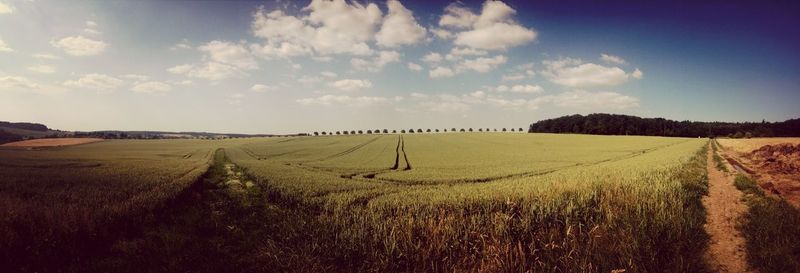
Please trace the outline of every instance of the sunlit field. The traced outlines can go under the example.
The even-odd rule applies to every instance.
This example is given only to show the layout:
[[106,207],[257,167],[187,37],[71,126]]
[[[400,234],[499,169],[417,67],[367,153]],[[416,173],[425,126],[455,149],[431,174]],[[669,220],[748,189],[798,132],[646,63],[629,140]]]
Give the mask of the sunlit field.
[[[252,180],[254,187],[246,187],[229,208],[254,207],[271,213],[266,225],[250,225],[248,241],[259,246],[249,250],[242,264],[270,265],[289,271],[313,271],[444,272],[589,271],[606,272],[620,268],[635,272],[703,270],[701,255],[706,237],[703,231],[704,213],[698,199],[706,191],[705,168],[705,139],[500,133],[446,133],[442,134],[382,134],[347,136],[205,140],[114,140],[78,146],[36,150],[2,149],[2,190],[4,245],[7,257],[27,257],[33,261],[64,253],[61,263],[74,266],[86,263],[102,268],[111,264],[103,255],[142,255],[159,252],[164,260],[187,251],[202,251],[176,243],[169,249],[150,249],[175,237],[136,234],[166,233],[167,227],[152,228],[147,220],[162,214],[166,206],[188,206],[172,200],[198,183],[224,188],[232,178],[204,172],[227,164],[241,170],[240,180]],[[238,222],[260,213],[238,215],[230,221]],[[212,265],[197,271],[215,271]],[[75,261],[89,252],[93,257]],[[171,269],[187,268],[179,263]],[[50,245],[58,237],[59,245]]]

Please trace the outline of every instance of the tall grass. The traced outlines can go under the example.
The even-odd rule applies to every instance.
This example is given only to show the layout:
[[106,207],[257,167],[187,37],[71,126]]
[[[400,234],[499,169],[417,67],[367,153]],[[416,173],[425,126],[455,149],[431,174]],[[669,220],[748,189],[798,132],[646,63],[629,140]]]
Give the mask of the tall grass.
[[748,263],[763,273],[780,272],[800,272],[800,211],[792,206],[784,200],[767,196],[753,180],[743,175],[738,175],[735,180],[736,187],[746,193],[745,199],[748,205],[749,209],[742,222],[740,227],[746,240],[747,256]]

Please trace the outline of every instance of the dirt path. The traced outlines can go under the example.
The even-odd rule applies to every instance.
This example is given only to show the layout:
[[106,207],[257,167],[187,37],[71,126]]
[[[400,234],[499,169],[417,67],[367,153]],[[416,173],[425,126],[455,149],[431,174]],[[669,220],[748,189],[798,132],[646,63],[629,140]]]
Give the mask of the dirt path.
[[711,237],[709,248],[705,256],[716,272],[754,272],[748,270],[745,255],[745,242],[744,238],[736,227],[739,217],[747,211],[747,207],[741,200],[742,194],[733,184],[733,176],[717,169],[714,163],[712,149],[709,145],[707,162],[709,193],[702,201],[707,211],[707,222],[705,226],[706,231]]

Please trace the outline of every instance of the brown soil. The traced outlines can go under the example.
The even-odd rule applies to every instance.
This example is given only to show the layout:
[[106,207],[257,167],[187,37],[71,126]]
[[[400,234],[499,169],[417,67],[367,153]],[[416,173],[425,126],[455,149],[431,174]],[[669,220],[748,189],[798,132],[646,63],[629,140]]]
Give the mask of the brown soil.
[[707,213],[707,222],[704,228],[711,238],[706,255],[706,259],[716,272],[750,272],[747,267],[745,253],[745,241],[737,227],[739,219],[747,210],[747,206],[741,201],[742,193],[734,187],[732,176],[717,169],[712,158],[713,152],[709,146],[708,153],[708,162],[707,166],[708,174],[709,194],[702,199]]
[[103,139],[95,138],[43,138],[41,139],[36,139],[13,142],[0,145],[4,147],[36,148],[45,147],[52,147],[67,146],[83,144],[91,143],[96,142],[103,141]]
[[747,166],[754,171],[753,176],[764,190],[780,196],[796,207],[800,207],[800,144],[794,145],[787,143],[772,145],[765,145],[745,155]]

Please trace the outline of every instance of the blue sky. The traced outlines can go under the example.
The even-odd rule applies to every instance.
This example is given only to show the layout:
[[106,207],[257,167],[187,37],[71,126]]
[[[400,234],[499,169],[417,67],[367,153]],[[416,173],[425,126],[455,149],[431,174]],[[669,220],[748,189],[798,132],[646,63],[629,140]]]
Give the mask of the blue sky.
[[568,114],[602,112],[686,120],[777,121],[800,116],[800,39],[798,3],[705,4],[670,2],[658,3],[571,1],[388,1],[88,1],[0,0],[0,120],[40,122],[64,130],[98,130],[102,129],[282,133],[384,128],[525,127],[532,121]]

